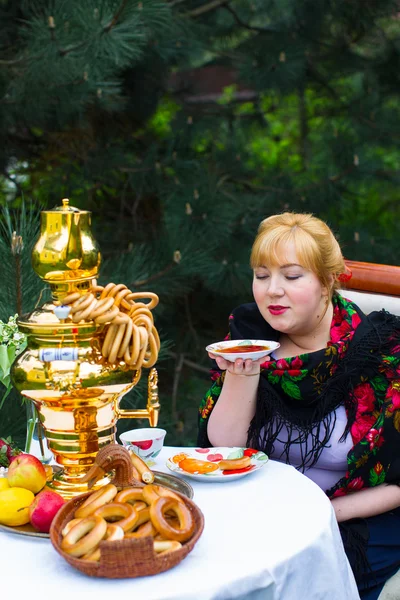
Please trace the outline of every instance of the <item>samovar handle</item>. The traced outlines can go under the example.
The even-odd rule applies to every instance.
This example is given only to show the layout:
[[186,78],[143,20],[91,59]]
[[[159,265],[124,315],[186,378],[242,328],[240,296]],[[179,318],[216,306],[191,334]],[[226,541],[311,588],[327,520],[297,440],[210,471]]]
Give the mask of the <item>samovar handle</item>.
[[[158,374],[156,369],[154,367],[150,369],[148,377],[148,392],[147,405],[146,409],[136,409],[132,410],[126,409],[121,409],[117,405],[116,410],[117,418],[148,418],[151,427],[157,427],[160,407],[158,395]],[[138,370],[133,381],[133,387],[140,380],[141,370]]]

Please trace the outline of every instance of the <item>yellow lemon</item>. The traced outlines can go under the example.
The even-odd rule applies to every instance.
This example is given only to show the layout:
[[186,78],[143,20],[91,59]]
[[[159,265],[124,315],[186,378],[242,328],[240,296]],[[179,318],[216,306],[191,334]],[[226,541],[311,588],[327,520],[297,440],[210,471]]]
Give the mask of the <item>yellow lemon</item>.
[[0,477],[0,492],[6,489],[9,489],[10,487],[8,481],[9,480],[5,477]]
[[0,524],[14,526],[23,525],[29,523],[29,507],[34,499],[34,494],[29,490],[23,488],[11,487],[0,492]]

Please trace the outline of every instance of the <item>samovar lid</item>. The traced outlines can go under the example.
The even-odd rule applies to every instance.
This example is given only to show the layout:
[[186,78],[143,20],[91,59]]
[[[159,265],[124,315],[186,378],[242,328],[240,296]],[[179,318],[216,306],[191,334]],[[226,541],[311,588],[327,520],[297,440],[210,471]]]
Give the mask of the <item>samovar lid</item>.
[[50,213],[55,212],[61,212],[66,213],[64,212],[73,213],[88,214],[91,212],[89,211],[85,211],[69,205],[69,198],[66,198],[62,199],[62,205],[50,209],[42,212]]

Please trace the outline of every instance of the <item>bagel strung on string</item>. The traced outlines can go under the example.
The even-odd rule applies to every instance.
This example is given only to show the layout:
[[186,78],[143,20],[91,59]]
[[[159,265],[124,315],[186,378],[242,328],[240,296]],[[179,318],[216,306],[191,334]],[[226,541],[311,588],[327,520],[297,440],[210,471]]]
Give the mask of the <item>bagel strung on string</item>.
[[[73,323],[79,323],[83,321],[92,321],[99,325],[105,324],[105,333],[101,349],[102,355],[110,363],[122,360],[133,369],[150,368],[156,363],[160,346],[160,341],[151,310],[157,306],[159,299],[156,294],[149,292],[132,292],[123,284],[110,283],[104,287],[95,285],[86,293],[82,295],[77,292],[72,293],[63,298],[60,303],[71,307],[70,316]],[[138,301],[150,298],[149,302]]]

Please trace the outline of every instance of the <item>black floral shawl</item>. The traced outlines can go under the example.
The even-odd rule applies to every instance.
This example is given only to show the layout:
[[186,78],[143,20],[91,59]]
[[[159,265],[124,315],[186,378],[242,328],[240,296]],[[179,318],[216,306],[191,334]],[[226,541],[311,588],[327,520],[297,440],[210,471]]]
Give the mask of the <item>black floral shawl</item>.
[[[385,482],[400,485],[400,318],[383,311],[371,313],[367,316],[353,303],[336,294],[333,299],[334,310],[331,328],[331,340],[323,350],[286,359],[272,360],[262,366],[257,402],[256,414],[249,427],[247,445],[271,454],[282,426],[287,427],[290,435],[285,450],[287,458],[290,444],[302,444],[302,470],[315,464],[324,446],[328,444],[334,424],[336,407],[344,405],[347,415],[347,424],[342,439],[351,434],[353,445],[347,456],[348,468],[346,474],[326,493],[331,498]],[[279,335],[262,317],[255,303],[241,305],[231,314],[228,338],[277,340]],[[213,374],[214,383],[201,402],[199,413],[199,446],[210,446],[207,434],[207,424],[209,416],[218,399],[225,374],[215,370]]]

